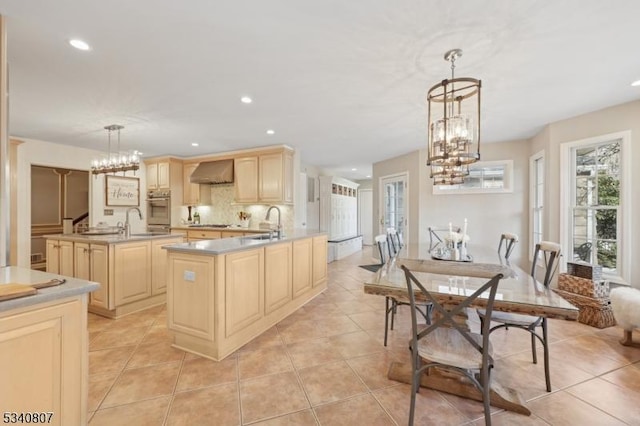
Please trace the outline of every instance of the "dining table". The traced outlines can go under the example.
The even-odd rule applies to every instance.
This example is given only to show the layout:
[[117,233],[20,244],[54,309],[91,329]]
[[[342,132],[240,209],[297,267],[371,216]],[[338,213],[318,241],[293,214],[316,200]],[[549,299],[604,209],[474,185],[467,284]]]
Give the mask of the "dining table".
[[[495,275],[502,274],[494,304],[494,310],[536,316],[569,320],[577,320],[578,308],[542,284],[515,263],[501,257],[495,249],[478,245],[469,245],[458,260],[448,260],[447,250],[440,247],[431,247],[427,244],[415,243],[405,245],[396,256],[390,260],[364,283],[364,292],[368,294],[391,297],[408,302],[407,284],[402,265],[408,268],[437,301],[445,307],[460,303]],[[421,377],[421,386],[481,401],[482,395],[470,381],[451,373],[436,369]],[[491,386],[491,405],[526,415],[530,412],[517,390],[502,385],[493,378]],[[411,384],[411,364],[394,361],[390,366],[388,374],[389,379]],[[486,306],[486,298],[481,296],[473,304],[474,309]],[[426,296],[416,291],[416,300],[427,300]]]

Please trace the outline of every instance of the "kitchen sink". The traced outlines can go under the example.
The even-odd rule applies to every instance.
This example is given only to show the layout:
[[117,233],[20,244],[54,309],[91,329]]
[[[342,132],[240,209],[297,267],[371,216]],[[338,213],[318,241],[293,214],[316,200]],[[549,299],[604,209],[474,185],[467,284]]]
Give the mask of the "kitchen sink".
[[244,238],[255,240],[274,240],[283,239],[284,237],[282,236],[279,238],[270,234],[260,234],[253,236],[248,236]]

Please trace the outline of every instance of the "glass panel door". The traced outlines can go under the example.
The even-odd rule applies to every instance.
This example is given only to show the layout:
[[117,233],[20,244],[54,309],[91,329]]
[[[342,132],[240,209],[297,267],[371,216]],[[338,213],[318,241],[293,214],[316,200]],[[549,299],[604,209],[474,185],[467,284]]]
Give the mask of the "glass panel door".
[[386,233],[387,228],[393,228],[402,233],[405,243],[408,243],[408,236],[406,232],[407,222],[407,179],[406,175],[399,175],[385,178],[382,178],[380,199],[382,204],[379,233],[381,234]]

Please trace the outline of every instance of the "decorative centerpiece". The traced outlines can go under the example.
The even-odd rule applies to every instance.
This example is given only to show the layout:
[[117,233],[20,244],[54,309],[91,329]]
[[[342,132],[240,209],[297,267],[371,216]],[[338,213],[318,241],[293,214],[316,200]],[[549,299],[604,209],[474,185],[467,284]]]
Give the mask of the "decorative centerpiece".
[[250,213],[242,211],[238,212],[238,214],[240,222],[240,226],[243,228],[248,228],[249,226],[251,215]]
[[472,257],[467,254],[467,244],[470,239],[467,233],[467,227],[468,223],[465,217],[463,232],[453,232],[453,228],[451,222],[449,224],[449,233],[444,236],[445,244],[446,247],[437,251],[437,253],[432,253],[432,257],[442,260],[465,261],[465,262],[472,261]]

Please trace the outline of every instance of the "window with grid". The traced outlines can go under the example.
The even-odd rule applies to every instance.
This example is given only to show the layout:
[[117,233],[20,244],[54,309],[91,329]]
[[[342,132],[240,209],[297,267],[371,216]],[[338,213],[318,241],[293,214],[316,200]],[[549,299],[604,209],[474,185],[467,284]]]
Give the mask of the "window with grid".
[[572,166],[572,204],[570,250],[573,259],[601,265],[605,274],[612,276],[621,276],[622,258],[620,251],[621,221],[621,151],[622,139],[617,139],[589,145],[575,147],[571,150]]
[[543,235],[543,218],[544,196],[544,157],[543,153],[539,153],[530,158],[530,180],[531,184],[530,191],[531,219],[531,236],[530,257],[533,257],[535,245],[542,241]]
[[487,161],[474,163],[469,166],[469,174],[464,177],[464,183],[453,185],[434,185],[433,190],[433,194],[456,194],[483,193],[493,193],[512,192],[512,180],[513,160],[503,160],[501,161]]

